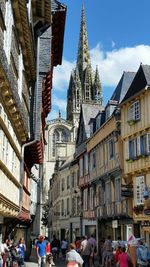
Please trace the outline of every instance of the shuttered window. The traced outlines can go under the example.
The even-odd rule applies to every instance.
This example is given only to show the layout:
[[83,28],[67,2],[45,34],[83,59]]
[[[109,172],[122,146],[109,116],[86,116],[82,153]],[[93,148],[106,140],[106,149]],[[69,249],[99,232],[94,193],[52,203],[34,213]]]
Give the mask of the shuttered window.
[[106,182],[106,189],[105,187],[106,191],[105,189],[106,199],[106,204],[110,204],[111,202],[111,183],[110,182]]
[[121,185],[120,178],[121,177],[115,179],[115,200],[116,202],[120,202],[121,200]]
[[131,121],[131,120],[135,121],[140,120],[140,103],[141,102],[137,101],[135,102],[131,105],[130,106],[128,112],[128,120]]
[[125,157],[131,159],[136,159],[140,156],[146,156],[150,155],[150,133],[146,133],[148,134],[145,134],[141,136],[136,137],[136,138],[129,141],[128,146],[129,150],[127,149],[126,153],[129,153],[129,155]]
[[108,142],[108,156],[109,160],[113,159],[115,154],[115,149],[114,140],[112,139],[111,138]]

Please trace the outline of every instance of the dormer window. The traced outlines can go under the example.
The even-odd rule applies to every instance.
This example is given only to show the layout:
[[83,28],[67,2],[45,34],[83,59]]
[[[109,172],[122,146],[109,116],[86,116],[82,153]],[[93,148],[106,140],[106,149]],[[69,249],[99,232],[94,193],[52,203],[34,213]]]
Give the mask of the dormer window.
[[139,120],[140,120],[140,101],[137,101],[135,102],[129,106],[128,113],[128,120],[129,122],[133,121],[135,122]]

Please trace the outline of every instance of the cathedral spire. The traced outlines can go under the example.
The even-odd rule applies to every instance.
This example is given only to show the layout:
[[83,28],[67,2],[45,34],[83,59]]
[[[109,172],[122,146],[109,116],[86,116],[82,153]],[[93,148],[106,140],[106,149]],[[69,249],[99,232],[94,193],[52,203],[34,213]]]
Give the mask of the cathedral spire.
[[93,100],[98,103],[102,104],[103,103],[102,88],[99,75],[98,66],[96,66],[95,77],[94,77],[93,92]]
[[81,19],[80,34],[79,41],[78,52],[77,61],[77,65],[79,72],[81,80],[81,84],[83,80],[83,78],[84,72],[87,66],[87,65],[91,65],[90,58],[90,56],[88,44],[88,36],[86,28],[86,23],[85,14],[84,5],[82,5],[82,12]]

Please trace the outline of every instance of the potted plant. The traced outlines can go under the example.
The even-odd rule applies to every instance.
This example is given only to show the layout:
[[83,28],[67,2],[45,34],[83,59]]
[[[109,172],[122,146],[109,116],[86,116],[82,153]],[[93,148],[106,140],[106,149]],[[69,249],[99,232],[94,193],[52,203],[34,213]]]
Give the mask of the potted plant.
[[126,159],[127,162],[130,163],[134,162],[134,160],[132,159]]
[[127,122],[129,123],[128,124],[131,126],[135,124],[137,122],[135,120],[131,120]]
[[144,206],[144,204],[139,204],[141,205],[135,205],[133,208],[133,212],[137,215],[143,212]]

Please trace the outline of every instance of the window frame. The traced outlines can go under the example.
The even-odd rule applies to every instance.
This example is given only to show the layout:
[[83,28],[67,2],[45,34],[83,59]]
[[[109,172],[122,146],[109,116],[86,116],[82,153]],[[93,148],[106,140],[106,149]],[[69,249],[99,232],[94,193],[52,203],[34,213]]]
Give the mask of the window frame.
[[108,140],[108,154],[109,160],[110,160],[114,159],[115,155],[115,146],[114,139],[112,138]]
[[141,118],[140,102],[139,100],[138,100],[134,102],[129,106],[128,111],[128,121],[134,121],[136,122],[140,120]]

